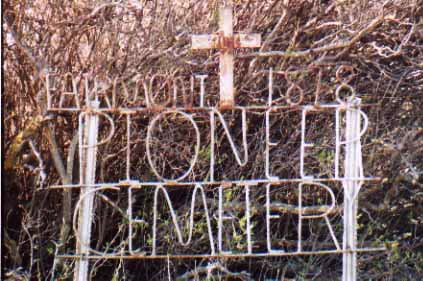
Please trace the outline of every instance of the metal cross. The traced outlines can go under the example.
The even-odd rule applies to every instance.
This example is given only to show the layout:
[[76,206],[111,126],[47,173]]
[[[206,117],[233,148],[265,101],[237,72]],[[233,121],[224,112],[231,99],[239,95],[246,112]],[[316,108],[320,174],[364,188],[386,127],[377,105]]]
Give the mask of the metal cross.
[[219,9],[219,31],[217,34],[207,35],[192,35],[192,49],[210,49],[214,48],[220,50],[220,108],[222,109],[234,107],[235,103],[234,102],[234,54],[233,50],[236,48],[249,48],[260,47],[261,43],[261,38],[260,34],[233,34],[233,14],[231,6],[226,6]]

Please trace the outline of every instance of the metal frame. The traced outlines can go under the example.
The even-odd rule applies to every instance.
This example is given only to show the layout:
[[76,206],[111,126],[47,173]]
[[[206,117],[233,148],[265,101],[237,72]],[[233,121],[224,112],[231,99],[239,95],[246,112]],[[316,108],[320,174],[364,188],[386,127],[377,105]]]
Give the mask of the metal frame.
[[[52,189],[82,188],[83,192],[75,207],[74,216],[74,229],[80,254],[72,255],[59,255],[58,258],[70,258],[79,260],[78,268],[86,268],[79,276],[86,274],[89,259],[150,259],[173,258],[232,258],[255,257],[290,256],[331,254],[343,254],[343,281],[356,280],[356,255],[363,252],[384,251],[384,247],[376,248],[356,248],[356,217],[358,192],[365,181],[377,181],[379,178],[365,177],[362,170],[360,140],[367,128],[369,122],[367,116],[360,108],[360,101],[353,94],[345,103],[337,96],[338,104],[331,104],[315,106],[308,105],[296,107],[301,113],[300,178],[283,179],[270,174],[270,147],[278,144],[270,141],[270,114],[274,112],[282,112],[285,107],[269,106],[236,107],[232,110],[241,111],[243,157],[241,158],[227,124],[221,112],[214,107],[186,108],[173,108],[159,112],[152,119],[148,126],[146,140],[146,150],[148,162],[159,181],[140,182],[131,178],[131,128],[132,116],[141,112],[124,108],[118,109],[126,114],[127,141],[126,146],[126,168],[125,177],[122,181],[113,183],[98,183],[84,178],[83,174],[95,173],[86,171],[86,165],[81,163],[81,174],[80,183],[68,185],[52,185]],[[106,253],[95,251],[89,247],[90,235],[82,234],[80,228],[76,228],[78,213],[80,220],[79,225],[90,225],[88,218],[93,208],[84,208],[85,200],[92,201],[95,193],[108,189],[128,191],[128,251],[121,251],[114,253]],[[214,175],[216,115],[222,126],[236,160],[241,167],[248,163],[247,112],[260,109],[265,115],[266,136],[265,147],[265,178],[227,181],[216,180]],[[164,178],[155,168],[150,149],[154,129],[160,119],[169,114],[179,114],[193,126],[196,135],[195,152],[188,169],[180,177],[172,179]],[[315,178],[304,173],[304,160],[307,148],[312,147],[312,143],[306,142],[306,126],[307,114],[313,111],[333,111],[335,119],[335,139],[334,178]],[[163,195],[169,208],[173,224],[177,234],[177,241],[186,247],[192,243],[193,217],[196,196],[200,191],[207,224],[211,253],[186,255],[158,253],[156,248],[157,234],[157,209],[160,191]],[[299,188],[298,219],[298,243],[296,251],[288,252],[272,248],[270,220],[279,219],[280,215],[271,213],[270,187],[287,183],[297,183]],[[247,252],[235,254],[223,248],[222,230],[224,221],[234,219],[226,214],[223,205],[223,189],[233,186],[244,186],[247,222]],[[78,108],[79,118],[80,159],[85,159],[85,155],[90,149],[95,153],[97,146],[106,144],[111,141],[115,133],[114,121],[107,111],[97,108],[98,105],[84,110]],[[154,186],[153,218],[153,244],[151,253],[141,253],[133,248],[134,231],[133,226],[144,221],[133,217],[132,194],[135,190],[141,189]],[[253,252],[250,213],[250,188],[260,188],[258,185],[266,185],[266,236],[267,252]],[[199,111],[209,113],[211,142],[210,161],[210,180],[206,181],[189,182],[183,180],[190,174],[197,161],[200,144],[200,131],[193,116]],[[306,251],[302,249],[301,238],[303,219],[324,219],[335,246],[333,250],[315,251]],[[188,237],[184,239],[175,211],[166,189],[175,186],[193,186]],[[302,189],[303,185],[312,185],[330,194],[331,202],[324,213],[317,215],[306,215],[302,209]],[[328,217],[332,213],[335,206],[335,195],[327,184],[338,181],[344,185],[344,235],[341,248]],[[96,116],[97,122],[99,117],[103,117],[110,125],[110,131],[105,139],[94,142],[83,140],[86,133],[83,129],[90,116]],[[210,215],[204,190],[205,186],[217,186],[219,194],[217,248],[211,225]],[[344,146],[346,151],[345,174],[340,177],[339,166],[341,150]],[[346,141],[341,140],[341,120],[344,113],[346,114]],[[80,276],[78,280],[87,280]],[[268,99],[271,101],[271,92]]]

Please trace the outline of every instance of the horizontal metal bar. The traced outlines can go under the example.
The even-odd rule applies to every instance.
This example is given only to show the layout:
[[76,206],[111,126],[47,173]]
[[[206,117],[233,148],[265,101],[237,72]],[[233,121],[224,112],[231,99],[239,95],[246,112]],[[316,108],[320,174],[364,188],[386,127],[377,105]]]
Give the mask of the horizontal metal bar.
[[[361,178],[331,178],[315,179],[317,178],[303,179],[299,178],[291,179],[265,180],[267,179],[252,180],[230,181],[207,181],[185,182],[141,182],[133,181],[127,182],[105,183],[99,183],[88,186],[93,187],[126,187],[139,188],[147,186],[181,186],[208,185],[221,185],[225,187],[227,186],[236,185],[240,186],[244,185],[248,185],[252,186],[260,184],[274,184],[274,185],[286,183],[298,183],[305,182],[303,183],[324,182],[333,182],[356,181],[381,181],[382,179],[378,177],[365,177]],[[52,185],[47,188],[51,189],[55,189],[76,188],[86,187],[86,185],[78,184],[69,184],[67,185]]]
[[[306,108],[311,111],[321,111],[334,109],[341,108],[347,108],[341,104],[321,104],[319,105],[304,105],[292,106],[288,105],[284,106],[269,106],[265,105],[247,106],[235,106],[229,109],[234,110],[260,110],[265,111],[270,110],[274,111],[290,109],[291,110],[296,110],[300,111]],[[140,107],[128,108],[124,107],[110,108],[101,108],[93,110],[92,108],[49,108],[47,112],[83,112],[87,111],[92,112],[104,112],[124,114],[136,114],[143,113],[151,111],[156,111],[160,108],[152,106],[153,107]],[[200,111],[204,111],[209,112],[218,109],[218,107],[162,107],[161,110],[177,110],[191,112]],[[358,107],[368,107],[377,106],[380,104],[376,104],[362,104]],[[355,108],[352,106],[348,108]]]
[[91,259],[95,260],[102,259],[168,259],[195,259],[200,258],[204,259],[223,258],[262,258],[281,257],[300,256],[323,255],[333,254],[354,253],[358,253],[377,252],[386,251],[386,247],[382,247],[378,248],[364,248],[353,250],[335,250],[313,251],[291,252],[280,252],[262,253],[228,254],[218,254],[212,255],[208,254],[190,255],[157,255],[153,256],[143,255],[90,255],[86,256],[82,255],[57,255],[56,258],[69,259]]

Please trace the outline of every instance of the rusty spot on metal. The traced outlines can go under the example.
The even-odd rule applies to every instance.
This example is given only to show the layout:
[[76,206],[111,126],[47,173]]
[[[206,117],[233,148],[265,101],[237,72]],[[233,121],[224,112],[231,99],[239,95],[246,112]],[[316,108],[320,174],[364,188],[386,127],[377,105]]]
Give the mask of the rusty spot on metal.
[[225,50],[233,50],[234,48],[238,48],[242,47],[241,44],[240,36],[234,35],[236,36],[227,36],[223,35],[223,32],[218,32],[216,37],[214,37],[210,47]]
[[234,46],[233,41],[233,36],[225,36],[221,37],[221,48],[224,49],[233,49]]
[[154,114],[155,113],[160,113],[166,110],[167,108],[166,106],[153,104],[154,105],[150,105],[152,106],[145,108],[148,110],[146,111]]
[[219,110],[223,111],[224,110],[229,110],[234,108],[234,102],[229,100],[222,100],[221,102],[220,100],[219,106]]
[[232,183],[230,182],[223,181],[221,184],[223,188],[228,188],[232,187]]

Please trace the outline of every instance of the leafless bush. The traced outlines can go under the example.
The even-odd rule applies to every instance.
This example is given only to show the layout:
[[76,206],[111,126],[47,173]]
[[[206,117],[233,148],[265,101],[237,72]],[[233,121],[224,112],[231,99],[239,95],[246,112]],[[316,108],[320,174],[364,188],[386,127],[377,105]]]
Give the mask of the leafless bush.
[[[99,80],[105,89],[112,89],[113,81],[133,92],[138,78],[149,79],[155,74],[189,80],[192,74],[210,74],[207,83],[207,103],[214,104],[218,98],[218,56],[216,51],[194,51],[190,49],[190,35],[217,32],[217,12],[221,1],[90,1],[11,1],[3,2],[3,52],[4,89],[3,93],[5,173],[3,218],[5,254],[3,269],[8,280],[46,280],[55,276],[56,280],[67,280],[72,272],[72,263],[54,260],[57,251],[73,251],[74,239],[71,229],[72,206],[75,202],[77,191],[49,191],[44,187],[57,183],[70,184],[78,179],[76,147],[77,118],[67,114],[51,115],[46,110],[45,82],[47,73],[62,77],[69,72],[77,79]],[[335,73],[340,64],[353,68],[351,84],[365,103],[376,105],[368,112],[372,125],[365,141],[364,153],[367,173],[384,179],[380,184],[369,187],[362,195],[363,216],[360,221],[365,239],[381,241],[391,247],[386,257],[362,256],[362,280],[418,280],[422,278],[423,197],[421,192],[423,175],[423,2],[419,0],[370,1],[275,0],[263,1],[233,1],[236,21],[234,31],[262,33],[263,42],[259,50],[236,50],[236,86],[238,104],[263,103],[267,97],[267,71],[271,67],[282,75],[276,84],[276,100],[290,88],[290,80],[303,90],[305,103],[334,101]],[[268,260],[247,266],[259,279],[289,277],[301,270],[304,280],[330,280],[320,268],[337,264],[332,258],[315,257],[303,260]],[[135,263],[129,262],[100,262],[93,267],[102,269],[93,272],[98,280],[119,274],[121,280],[136,280],[143,278],[162,280],[167,277],[166,264]],[[228,177],[237,177],[246,173],[259,177],[264,175],[261,145],[263,133],[258,126],[251,128],[253,133],[249,143],[251,164],[241,169],[230,158],[217,168]],[[290,166],[286,159],[297,159],[297,149],[289,144],[297,142],[296,119],[281,116],[285,129],[280,136],[286,141],[274,153],[275,172],[289,175],[298,169]],[[120,176],[123,155],[121,151],[124,131],[117,115],[117,138],[101,152],[108,155],[99,162],[99,181],[109,181]],[[99,198],[96,230],[106,239],[125,234],[125,226],[119,223],[116,208]],[[146,122],[151,116],[139,116],[134,125],[138,135],[134,142],[133,153],[138,153],[137,170],[142,171],[148,165],[144,153]],[[249,280],[249,275],[236,273],[242,262],[226,263],[227,280]],[[177,260],[172,274],[182,277],[190,275],[193,263]],[[116,195],[109,195],[117,205],[125,200]],[[72,84],[56,78],[68,91]],[[176,133],[167,139],[169,147],[177,137]],[[316,118],[317,123],[329,122],[325,116]],[[190,148],[178,142],[180,152]],[[222,140],[218,140],[220,146],[230,150]],[[235,193],[234,201],[240,201],[240,194]],[[258,115],[253,123],[262,124]],[[150,176],[139,173],[140,179]],[[199,168],[197,176],[204,177]],[[292,98],[298,98],[298,91]]]

